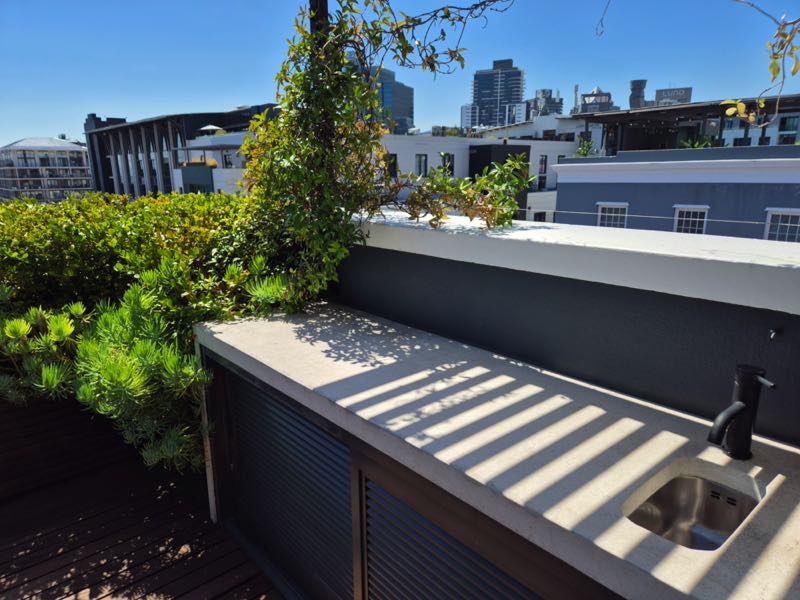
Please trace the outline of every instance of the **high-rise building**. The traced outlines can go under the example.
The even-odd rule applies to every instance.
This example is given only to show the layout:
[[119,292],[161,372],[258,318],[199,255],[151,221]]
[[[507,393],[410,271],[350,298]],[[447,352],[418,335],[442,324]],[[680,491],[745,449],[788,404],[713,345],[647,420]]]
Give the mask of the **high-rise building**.
[[[383,67],[378,75],[377,84],[379,97],[384,110],[387,116],[393,123],[392,133],[404,134],[414,127],[414,91],[412,87],[397,81],[394,72]],[[372,67],[370,72],[374,76],[377,71],[377,67]]]
[[470,129],[476,127],[480,124],[479,119],[479,110],[477,105],[473,104],[466,104],[461,106],[461,129]]
[[80,144],[69,141],[65,136],[57,138],[26,138],[0,148],[0,199],[30,198],[42,201],[56,201],[64,199],[68,193],[89,191],[93,189],[86,148]]
[[527,120],[528,106],[526,102],[520,102],[522,103],[509,104],[504,107],[504,113],[502,117],[502,123],[505,125],[510,125],[523,122]]
[[[492,69],[477,70],[473,79],[472,105],[476,107],[479,125],[491,127],[511,124],[517,122],[516,118],[519,113],[518,105],[524,104],[524,73],[521,69],[514,67],[512,59],[494,60]],[[523,116],[521,120],[525,120],[523,107]]]
[[563,114],[563,100],[557,90],[554,97],[552,89],[537,89],[535,97],[526,101],[527,107],[527,119],[539,116],[543,116],[551,114]]

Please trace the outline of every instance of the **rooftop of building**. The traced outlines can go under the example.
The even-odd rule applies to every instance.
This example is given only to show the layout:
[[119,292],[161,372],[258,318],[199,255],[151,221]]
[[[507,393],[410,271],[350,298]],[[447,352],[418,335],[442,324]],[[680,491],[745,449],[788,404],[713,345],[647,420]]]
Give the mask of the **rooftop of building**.
[[7,145],[0,147],[0,150],[61,150],[84,151],[84,147],[69,140],[51,137],[31,137],[18,140]]
[[774,145],[770,146],[746,146],[724,147],[629,150],[620,151],[614,156],[569,157],[561,160],[562,164],[629,163],[720,161],[738,161],[788,159],[800,159],[800,146],[794,145]]
[[[720,104],[725,100],[712,100],[706,101],[679,104],[664,106],[651,106],[629,109],[587,113],[576,113],[572,118],[583,119],[595,122],[640,122],[644,121],[659,122],[692,118],[714,118],[724,115]],[[780,101],[778,105],[778,97],[765,97],[765,114],[775,113],[777,105],[781,112],[800,110],[800,93],[780,96]],[[755,104],[759,98],[745,98],[740,100],[749,105]]]
[[[111,117],[104,120],[98,119],[96,113],[90,113],[87,117],[86,123],[87,131],[98,132],[168,120],[184,118],[208,119],[209,123],[216,117],[224,116],[228,117],[240,115],[245,119],[241,126],[246,126],[252,117],[267,110],[274,109],[277,105],[273,103],[265,103],[251,106],[241,106],[229,111],[218,111],[183,113],[168,114],[131,121],[121,118]],[[90,127],[92,120],[96,120],[100,127]]]

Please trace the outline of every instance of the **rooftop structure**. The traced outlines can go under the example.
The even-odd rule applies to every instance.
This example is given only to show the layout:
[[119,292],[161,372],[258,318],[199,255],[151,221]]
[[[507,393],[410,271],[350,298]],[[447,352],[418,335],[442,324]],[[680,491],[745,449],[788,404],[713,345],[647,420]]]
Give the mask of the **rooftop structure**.
[[189,140],[208,135],[210,125],[225,131],[245,131],[253,116],[275,108],[274,103],[254,106],[242,107],[226,112],[189,113],[159,116],[128,123],[124,118],[99,119],[94,113],[88,115],[84,126],[95,185],[98,190],[135,197],[156,192],[189,191],[174,179],[173,173],[184,163],[192,160],[186,150]]
[[30,198],[42,201],[56,201],[64,199],[68,194],[90,191],[93,187],[85,147],[63,138],[47,138],[35,137],[22,139],[0,148],[0,199]]
[[647,82],[644,78],[630,81],[631,93],[629,99],[629,105],[631,109],[635,109],[656,106],[669,106],[690,103],[692,96],[692,87],[656,89],[655,100],[645,100],[645,89]]
[[[724,117],[724,109],[719,100],[637,108],[626,110],[599,111],[571,116],[583,119],[586,124],[597,124],[603,127],[602,140],[595,140],[595,146],[601,148],[605,156],[626,150],[676,149],[687,143],[707,141],[713,145],[743,146],[793,144],[799,139],[800,121],[800,94],[782,96],[778,107],[775,97],[766,98],[761,123],[768,123],[764,128],[738,119]],[[750,106],[755,106],[757,98],[746,98],[741,100]],[[780,114],[774,119],[777,106]]]
[[629,98],[629,105],[631,109],[647,107],[647,102],[645,99],[645,89],[647,80],[641,79],[636,80],[631,80],[630,85],[631,92]]
[[657,106],[670,106],[678,104],[684,104],[691,103],[692,95],[692,87],[683,87],[679,88],[671,88],[657,89],[656,91],[654,103]]
[[581,94],[580,104],[574,107],[572,113],[576,114],[599,113],[618,110],[620,108],[613,104],[611,94],[602,90],[599,86],[595,86],[590,92]]
[[563,99],[557,90],[554,96],[552,89],[537,89],[534,99],[526,100],[527,107],[526,118],[531,118],[536,116],[559,115],[563,114]]

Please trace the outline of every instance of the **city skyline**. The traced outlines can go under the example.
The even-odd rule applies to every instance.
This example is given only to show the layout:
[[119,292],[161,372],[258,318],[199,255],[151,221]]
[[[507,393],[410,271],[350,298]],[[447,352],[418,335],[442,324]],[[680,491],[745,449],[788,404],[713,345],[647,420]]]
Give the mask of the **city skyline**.
[[[306,3],[298,1],[266,6],[257,0],[235,0],[223,6],[200,2],[172,2],[168,6],[149,0],[127,7],[125,28],[108,28],[108,8],[96,0],[86,0],[77,11],[73,5],[0,3],[0,51],[10,59],[0,66],[5,94],[0,99],[0,146],[25,137],[66,135],[82,139],[82,123],[89,112],[133,120],[162,114],[230,110],[237,106],[275,101],[274,76],[284,57],[297,8]],[[751,10],[727,0],[714,0],[701,5],[684,0],[643,6],[633,0],[614,0],[606,17],[603,37],[594,34],[605,0],[582,0],[568,12],[550,4],[518,1],[505,13],[491,14],[486,24],[471,23],[461,44],[467,48],[465,70],[439,77],[387,63],[400,80],[415,89],[415,125],[422,129],[459,123],[461,105],[469,103],[473,76],[476,70],[490,68],[493,60],[509,58],[526,73],[525,98],[532,98],[538,88],[558,90],[565,99],[564,114],[572,109],[572,86],[578,83],[581,94],[597,86],[611,93],[617,104],[626,109],[630,79],[647,79],[650,96],[657,88],[692,86],[695,101],[755,96],[769,84],[765,44],[774,29],[768,21]],[[680,19],[680,28],[654,28],[654,24],[688,11],[693,19]],[[412,12],[425,9],[418,0],[396,1],[397,8]],[[778,0],[765,0],[764,8],[781,15],[789,6]],[[800,79],[789,80],[784,93],[800,92]],[[64,37],[71,27],[87,34]],[[203,31],[213,22],[212,39]]]

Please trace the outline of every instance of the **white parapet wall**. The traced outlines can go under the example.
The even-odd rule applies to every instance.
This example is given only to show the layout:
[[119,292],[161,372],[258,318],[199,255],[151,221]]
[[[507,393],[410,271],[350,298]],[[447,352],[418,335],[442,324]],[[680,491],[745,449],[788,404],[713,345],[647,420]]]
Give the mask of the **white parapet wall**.
[[800,315],[800,244],[718,236],[703,236],[666,232],[604,228],[561,224],[515,222],[510,228],[487,231],[479,221],[457,216],[448,218],[441,228],[433,230],[428,223],[412,221],[403,212],[385,211],[383,216],[367,224],[369,236],[367,246],[529,272],[778,311]]

